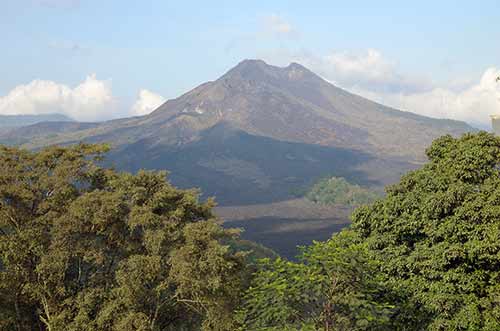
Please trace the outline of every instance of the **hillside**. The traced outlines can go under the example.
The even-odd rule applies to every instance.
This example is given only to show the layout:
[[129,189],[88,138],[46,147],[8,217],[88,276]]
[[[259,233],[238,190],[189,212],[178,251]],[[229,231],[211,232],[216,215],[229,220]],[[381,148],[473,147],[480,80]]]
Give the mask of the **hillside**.
[[13,128],[31,125],[42,122],[60,122],[73,121],[68,117],[61,114],[42,114],[38,115],[0,115],[0,128]]
[[[32,137],[36,137],[40,134],[43,134],[47,132],[52,132],[59,131],[61,127],[65,127],[69,123],[77,123],[70,118],[64,115],[55,113],[56,114],[25,115],[0,115],[0,143],[11,145],[21,144],[27,141],[27,138]],[[31,132],[24,130],[24,127],[32,127],[36,131],[26,136],[25,134]],[[19,130],[19,128],[23,128],[23,130]]]

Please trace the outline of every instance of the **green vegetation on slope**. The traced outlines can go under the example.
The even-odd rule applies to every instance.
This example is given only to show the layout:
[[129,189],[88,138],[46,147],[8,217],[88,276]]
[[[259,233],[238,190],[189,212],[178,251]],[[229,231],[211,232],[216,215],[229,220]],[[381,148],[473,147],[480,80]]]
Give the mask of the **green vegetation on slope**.
[[241,251],[246,252],[246,263],[253,264],[262,259],[268,258],[269,259],[274,259],[279,257],[279,255],[271,249],[260,244],[249,240],[237,239],[233,239],[227,244],[235,251]]
[[325,178],[319,181],[306,193],[305,197],[311,201],[322,204],[338,204],[350,206],[358,206],[371,203],[379,197],[376,193],[370,190],[348,182],[345,178],[339,177],[332,177],[330,178]]

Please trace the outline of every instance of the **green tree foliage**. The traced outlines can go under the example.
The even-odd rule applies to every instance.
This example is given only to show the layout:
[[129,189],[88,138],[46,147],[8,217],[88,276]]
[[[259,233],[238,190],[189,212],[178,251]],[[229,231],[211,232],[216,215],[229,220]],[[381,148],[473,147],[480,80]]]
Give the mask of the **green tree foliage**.
[[34,153],[14,148],[0,147],[0,330],[198,330],[235,330],[231,313],[237,305],[245,273],[244,254],[235,252],[223,242],[235,240],[236,232],[222,229],[216,222],[212,213],[213,201],[199,203],[197,191],[176,189],[165,180],[165,173],[140,171],[137,175],[117,172],[98,166],[107,146],[81,145],[66,148],[52,147]]
[[[437,139],[427,151],[430,163],[402,177],[399,183],[388,188],[386,197],[358,209],[353,215],[353,226],[324,242],[316,242],[303,250],[298,262],[263,259],[243,297],[250,268],[248,254],[238,252],[234,247],[251,246],[238,240],[236,231],[221,229],[212,213],[213,201],[200,203],[197,191],[176,189],[166,181],[164,173],[142,171],[135,175],[117,172],[98,166],[107,146],[82,145],[66,148],[55,147],[36,152],[0,147],[0,330],[236,330],[248,331],[309,330],[422,330],[431,331],[500,330],[500,139],[481,131],[457,139],[447,136]],[[342,196],[350,185],[340,179],[329,179],[317,188],[317,196]],[[260,255],[271,254],[261,249]]]
[[279,258],[273,261],[267,259],[263,260],[259,270],[255,275],[250,288],[247,293],[240,317],[243,324],[242,330],[329,330],[387,330],[391,309],[384,302],[377,272],[377,266],[368,256],[366,247],[352,231],[343,231],[326,242],[315,242],[312,246],[305,248],[298,263],[290,262]]
[[417,308],[425,310],[429,321],[426,330],[472,330],[495,331],[500,330],[500,173],[498,168],[500,161],[500,139],[482,131],[477,134],[467,134],[458,139],[447,136],[437,139],[427,151],[429,163],[419,169],[404,176],[399,183],[387,189],[387,196],[371,205],[358,209],[353,216],[353,227],[365,241],[374,257],[382,261],[381,270],[392,287],[409,293]]
[[306,198],[314,202],[322,204],[339,204],[351,206],[358,206],[371,203],[378,198],[377,194],[369,189],[363,188],[357,185],[351,184],[345,179],[340,177],[332,177],[323,179],[316,183],[306,194]]
[[266,258],[274,259],[280,256],[275,252],[269,248],[258,243],[248,240],[238,239],[227,243],[235,250],[240,251],[245,251],[247,254],[246,258],[248,265],[251,265],[251,268],[255,268],[255,267],[259,260]]

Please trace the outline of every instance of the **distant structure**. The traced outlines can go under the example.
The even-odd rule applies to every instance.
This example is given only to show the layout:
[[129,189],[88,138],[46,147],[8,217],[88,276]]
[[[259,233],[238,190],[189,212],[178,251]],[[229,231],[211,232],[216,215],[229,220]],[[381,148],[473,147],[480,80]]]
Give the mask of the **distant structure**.
[[[500,115],[490,115],[492,122],[492,129],[494,134],[498,136],[500,136]],[[499,81],[500,83],[500,77],[497,77],[495,81],[498,83]]]
[[494,134],[498,136],[500,136],[500,115],[491,115],[492,125],[492,129]]

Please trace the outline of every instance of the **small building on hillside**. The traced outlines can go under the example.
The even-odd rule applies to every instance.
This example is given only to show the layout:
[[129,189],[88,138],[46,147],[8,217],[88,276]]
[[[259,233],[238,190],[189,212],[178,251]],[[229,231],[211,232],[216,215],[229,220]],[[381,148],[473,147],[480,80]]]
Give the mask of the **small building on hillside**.
[[[495,135],[500,136],[500,115],[490,115],[490,116],[492,120],[492,130]],[[495,82],[500,82],[500,76],[496,78]]]
[[500,136],[500,115],[491,115],[492,125],[492,130],[495,135]]

